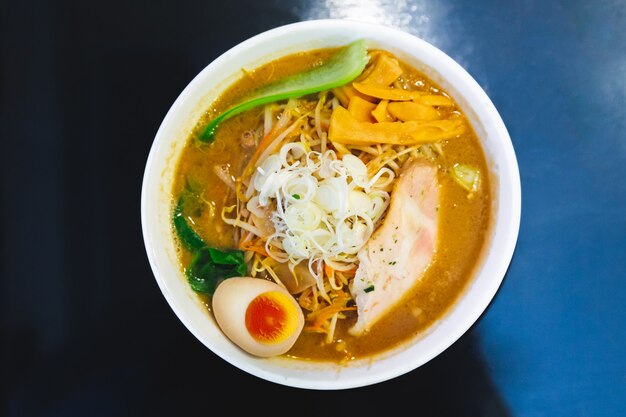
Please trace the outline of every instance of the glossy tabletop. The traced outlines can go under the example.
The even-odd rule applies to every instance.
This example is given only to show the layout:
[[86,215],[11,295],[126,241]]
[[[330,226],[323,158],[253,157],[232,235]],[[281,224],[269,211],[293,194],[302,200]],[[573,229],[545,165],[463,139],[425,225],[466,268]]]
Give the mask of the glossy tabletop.
[[[626,416],[626,1],[542,1],[326,0],[322,1],[248,0],[168,2],[129,1],[87,2],[4,1],[0,5],[0,154],[1,168],[0,414],[8,416],[134,416],[242,414],[251,404],[258,413],[293,415],[385,415],[405,413],[427,416]],[[405,30],[437,46],[461,64],[489,94],[510,132],[520,168],[522,188],[522,221],[516,251],[501,288],[481,320],[448,350],[427,364],[392,381],[346,391],[311,391],[284,387],[249,376],[211,353],[186,330],[166,303],[150,270],[142,240],[139,210],[142,175],[152,140],[166,111],[189,81],[212,60],[245,38],[283,24],[317,18],[344,18],[380,23]]]

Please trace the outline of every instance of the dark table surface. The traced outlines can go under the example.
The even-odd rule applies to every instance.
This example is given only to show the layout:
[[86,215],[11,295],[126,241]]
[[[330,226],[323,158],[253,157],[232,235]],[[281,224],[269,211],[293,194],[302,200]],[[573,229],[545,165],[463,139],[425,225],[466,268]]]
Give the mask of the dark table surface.
[[[97,416],[214,414],[217,408],[240,416],[250,403],[260,411],[296,415],[388,415],[404,409],[412,415],[467,416],[624,416],[626,411],[626,1],[534,1],[366,0],[185,2],[111,1],[103,2],[4,1],[0,3],[1,191],[1,344],[0,348],[1,414],[9,416]],[[370,21],[397,27],[430,41],[464,66],[490,95],[508,127],[519,162],[522,186],[522,221],[517,248],[504,283],[484,317],[452,347],[423,367],[389,382],[347,391],[311,391],[284,387],[249,376],[212,354],[185,329],[161,295],[148,264],[141,233],[139,212],[142,175],[149,149],[162,118],[185,85],[213,59],[247,37],[288,22],[329,17]]]

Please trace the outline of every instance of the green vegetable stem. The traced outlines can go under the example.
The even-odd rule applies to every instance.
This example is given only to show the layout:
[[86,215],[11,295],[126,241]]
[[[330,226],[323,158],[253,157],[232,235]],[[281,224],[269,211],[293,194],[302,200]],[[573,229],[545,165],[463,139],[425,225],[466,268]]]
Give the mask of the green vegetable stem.
[[341,86],[355,79],[363,70],[369,59],[367,52],[365,40],[356,40],[340,50],[322,65],[280,80],[261,88],[249,99],[232,107],[211,121],[199,135],[200,141],[208,143],[212,142],[219,124],[231,117],[258,106],[286,99],[300,97]]

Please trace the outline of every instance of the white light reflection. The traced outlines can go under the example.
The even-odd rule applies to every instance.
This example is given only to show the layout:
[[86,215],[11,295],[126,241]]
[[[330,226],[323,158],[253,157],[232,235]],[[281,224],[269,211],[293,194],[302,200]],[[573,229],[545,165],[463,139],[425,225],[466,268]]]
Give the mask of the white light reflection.
[[464,25],[460,24],[452,5],[433,0],[324,0],[318,1],[305,2],[292,8],[293,12],[303,20],[324,19],[342,19],[381,24],[399,29],[412,34],[432,44],[451,56],[463,67],[468,68],[468,63],[473,53],[473,44],[459,41],[467,38]]
[[380,24],[404,30],[441,47],[440,35],[443,31],[433,30],[433,18],[443,13],[442,7],[438,2],[402,0],[325,0],[321,2],[311,2],[307,10],[296,11],[303,20],[322,19],[343,19]]

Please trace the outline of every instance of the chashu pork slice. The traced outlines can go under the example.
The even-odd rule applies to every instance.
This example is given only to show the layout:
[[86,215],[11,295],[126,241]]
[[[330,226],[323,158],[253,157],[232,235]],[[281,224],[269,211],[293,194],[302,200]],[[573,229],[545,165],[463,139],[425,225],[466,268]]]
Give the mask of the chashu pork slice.
[[400,175],[391,194],[390,208],[382,224],[372,235],[366,244],[358,253],[360,264],[356,272],[351,291],[357,305],[358,318],[356,324],[350,329],[350,333],[357,336],[366,332],[398,302],[416,283],[430,264],[435,253],[438,227],[438,218],[439,190],[436,167],[425,162],[414,161],[407,164]]

